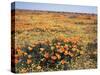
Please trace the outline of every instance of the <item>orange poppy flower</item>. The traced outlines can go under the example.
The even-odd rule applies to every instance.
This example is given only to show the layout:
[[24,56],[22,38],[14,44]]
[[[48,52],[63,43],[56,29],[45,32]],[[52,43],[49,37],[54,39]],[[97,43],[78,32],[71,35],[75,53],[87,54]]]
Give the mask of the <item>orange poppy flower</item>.
[[61,35],[57,38],[60,40],[64,40],[65,38],[63,34],[59,34]]
[[32,47],[35,47],[35,44],[32,44]]
[[77,45],[72,45],[73,48],[77,48]]
[[80,54],[84,54],[84,51],[80,51]]
[[49,53],[47,52],[45,52],[44,56],[47,60],[49,57]]
[[66,49],[68,49],[68,45],[65,44],[64,49],[68,50]]
[[61,60],[61,64],[63,65],[67,62],[65,60]]
[[51,56],[52,61],[53,60],[56,60],[58,58],[55,56]]
[[39,48],[41,49],[39,50],[43,52],[45,49],[43,48]]
[[64,52],[60,49],[58,49],[57,52],[62,53]]
[[63,46],[62,45],[60,49],[62,50],[63,53],[65,50]]
[[66,43],[66,42],[70,42],[69,41],[66,37],[63,41]]
[[57,45],[60,46],[61,44],[62,43],[58,42]]
[[37,66],[37,69],[40,70],[41,68],[41,66]]
[[22,50],[19,48],[15,51],[20,52]]
[[28,58],[32,58],[32,55],[28,55]]
[[60,54],[56,53],[55,54],[60,61],[61,57]]
[[72,58],[74,55],[74,54],[70,52],[68,53]]
[[18,54],[20,56],[21,56],[25,53],[23,51],[19,51]]
[[68,51],[66,50],[64,53],[64,55],[68,55]]
[[28,53],[26,52],[24,52],[24,55],[28,55]]
[[15,64],[16,64],[20,61],[18,59],[15,59]]
[[58,45],[56,45],[57,50],[59,48],[61,47]]
[[22,73],[26,73],[27,71],[27,69],[26,68],[22,68],[20,72]]
[[[94,51],[93,54],[96,55],[97,53],[97,51]],[[85,53],[84,51],[83,54]]]
[[54,50],[56,48],[52,46],[51,45],[51,50]]
[[15,54],[15,57],[16,59],[19,58],[18,54]]
[[33,61],[31,59],[27,59],[27,64],[29,64]]
[[32,51],[32,47],[29,46],[28,48],[31,52]]
[[56,62],[53,60],[51,60],[51,63],[54,64]]

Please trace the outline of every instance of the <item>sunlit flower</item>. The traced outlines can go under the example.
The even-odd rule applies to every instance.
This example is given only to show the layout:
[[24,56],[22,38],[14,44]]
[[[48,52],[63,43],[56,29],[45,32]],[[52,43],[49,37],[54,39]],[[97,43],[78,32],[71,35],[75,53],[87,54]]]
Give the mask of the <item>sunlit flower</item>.
[[15,51],[20,52],[22,50],[19,48]]
[[45,52],[44,56],[47,60],[49,57],[49,53],[47,52]]
[[62,50],[63,53],[65,50],[63,46],[62,45],[60,49]]
[[74,56],[73,53],[69,52],[68,54],[72,57]]
[[64,40],[65,38],[63,34],[59,34],[61,35],[57,38],[60,40]]
[[59,42],[57,42],[57,45],[60,46],[62,44]]
[[15,57],[16,59],[19,58],[18,54],[15,54]]
[[61,64],[63,65],[67,62],[65,60],[61,60]]
[[31,52],[32,51],[32,47],[29,46],[28,48]]
[[77,45],[72,45],[73,48],[77,48]]
[[18,54],[19,56],[23,56],[24,52],[23,51],[19,51]]
[[56,62],[53,60],[51,60],[51,63],[54,64]]
[[58,45],[56,45],[56,48],[59,49],[61,47]]
[[84,52],[85,51],[80,51],[80,55],[81,53],[83,56]]
[[27,64],[29,64],[33,61],[31,59],[27,59]]
[[32,55],[28,55],[28,58],[32,58]]
[[68,55],[68,51],[66,51],[68,50],[64,51],[64,55]]
[[57,52],[62,53],[64,52],[60,49],[58,49]]
[[24,55],[28,55],[28,53],[26,52],[24,52]]
[[56,53],[55,54],[57,57],[59,61],[61,58],[60,54]]
[[54,50],[56,48],[52,46],[51,45],[51,50]]
[[55,56],[51,56],[52,61],[53,60],[56,60],[58,58]]
[[69,41],[66,37],[63,41],[66,43],[66,42],[70,42]]
[[21,71],[21,73],[26,73],[27,71],[27,69],[26,68],[22,68]]
[[37,68],[39,71],[41,68],[41,66],[38,65]]
[[68,46],[69,45],[65,44],[64,49],[68,50]]
[[15,59],[15,64],[16,64],[20,61],[18,59]]
[[39,48],[41,49],[39,50],[43,52],[45,49],[43,48]]

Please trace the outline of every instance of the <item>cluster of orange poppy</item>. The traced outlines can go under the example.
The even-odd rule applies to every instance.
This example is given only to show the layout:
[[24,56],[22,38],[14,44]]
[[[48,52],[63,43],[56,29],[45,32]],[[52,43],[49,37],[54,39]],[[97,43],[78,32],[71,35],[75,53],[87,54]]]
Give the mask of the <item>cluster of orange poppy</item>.
[[34,47],[30,46],[23,48],[17,48],[15,52],[15,64],[23,63],[29,65],[33,64],[33,63],[44,69],[47,68],[48,65],[48,68],[51,68],[51,65],[56,65],[61,64],[59,65],[69,64],[71,60],[73,60],[79,56],[84,53],[81,48],[82,46],[78,44],[78,43],[80,39],[79,37],[73,37],[69,38],[61,37],[59,38],[57,38],[52,41],[48,43],[46,42],[47,43],[42,43],[40,42],[34,45]]

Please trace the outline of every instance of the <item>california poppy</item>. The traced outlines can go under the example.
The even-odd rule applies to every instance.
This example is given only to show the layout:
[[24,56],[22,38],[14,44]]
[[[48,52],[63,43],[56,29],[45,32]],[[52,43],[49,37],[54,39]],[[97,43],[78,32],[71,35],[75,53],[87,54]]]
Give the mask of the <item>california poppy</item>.
[[84,54],[84,51],[80,51],[80,54]]
[[60,61],[61,57],[60,54],[56,53],[55,54]]
[[45,49],[43,48],[39,48],[41,49],[39,50],[43,52]]
[[66,43],[64,46],[64,49],[68,50],[68,45]]
[[66,63],[66,61],[62,59],[61,62],[62,65]]
[[24,52],[24,55],[28,55],[28,53],[26,52]]
[[32,55],[28,55],[28,58],[32,58]]
[[41,66],[37,66],[37,69],[40,70],[41,68]]
[[58,49],[57,52],[62,53],[64,52],[60,49]]
[[16,59],[19,58],[18,54],[15,54],[15,57]]
[[27,64],[29,64],[33,61],[31,59],[27,59]]
[[25,53],[23,51],[19,51],[18,54],[20,56],[21,56]]
[[26,73],[27,71],[27,69],[26,68],[22,68],[21,71],[21,73]]
[[45,52],[44,56],[47,60],[49,57],[49,53],[47,52]]
[[70,52],[68,53],[72,58],[74,55],[74,54]]
[[31,52],[32,51],[32,47],[29,46],[28,48]]
[[63,41],[66,43],[66,42],[70,42],[69,41],[66,37]]
[[15,51],[20,52],[22,50],[19,48]]
[[63,53],[65,50],[63,46],[62,45],[60,49],[62,50]]
[[16,64],[20,61],[18,59],[15,59],[15,64]]
[[61,47],[58,45],[56,45],[56,48],[59,49]]
[[53,60],[56,60],[58,58],[55,56],[51,56],[52,61]]
[[64,51],[64,55],[68,55],[68,51],[66,51],[68,50]]

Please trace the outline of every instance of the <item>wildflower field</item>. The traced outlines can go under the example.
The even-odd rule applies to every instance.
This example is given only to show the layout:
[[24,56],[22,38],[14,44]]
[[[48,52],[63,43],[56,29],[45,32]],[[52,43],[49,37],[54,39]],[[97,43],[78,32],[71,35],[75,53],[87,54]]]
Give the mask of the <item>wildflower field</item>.
[[[44,11],[18,10],[17,11],[16,9],[15,14],[13,10],[12,13],[12,29],[11,33],[12,43],[12,65],[16,65],[13,68],[17,73],[34,72],[53,71],[70,70],[90,69],[94,69],[97,68],[97,16],[96,14],[76,13],[62,12]],[[15,23],[15,27],[14,25]]]

